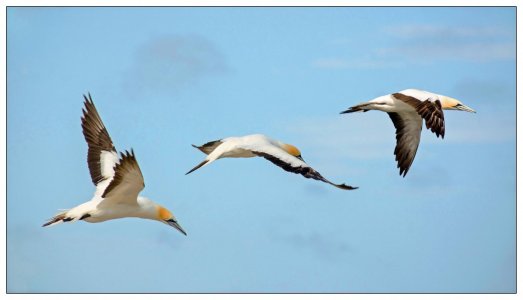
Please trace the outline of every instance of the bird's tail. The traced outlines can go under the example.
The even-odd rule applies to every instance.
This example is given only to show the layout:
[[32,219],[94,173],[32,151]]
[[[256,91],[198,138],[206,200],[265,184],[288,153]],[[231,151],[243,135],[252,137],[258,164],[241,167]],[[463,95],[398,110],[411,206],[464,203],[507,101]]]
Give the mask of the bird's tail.
[[64,222],[64,219],[66,219],[66,216],[67,210],[56,215],[49,220],[44,224],[41,226],[43,227],[56,225]]
[[203,161],[189,171],[184,175],[187,175],[198,169],[203,166],[209,162],[209,159],[208,161],[207,159]]
[[342,114],[356,112],[360,111],[365,112],[369,110],[369,107],[367,107],[371,104],[367,103],[361,103],[363,104],[356,105],[347,109],[347,110],[340,112],[340,114]]

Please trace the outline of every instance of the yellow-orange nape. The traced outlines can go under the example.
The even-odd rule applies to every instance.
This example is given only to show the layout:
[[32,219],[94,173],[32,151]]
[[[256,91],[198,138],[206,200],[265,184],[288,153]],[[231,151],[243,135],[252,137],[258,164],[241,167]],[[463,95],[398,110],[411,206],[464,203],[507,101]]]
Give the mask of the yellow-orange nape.
[[173,216],[171,212],[167,209],[161,206],[158,206],[158,218],[161,220],[169,220],[173,218]]
[[460,101],[454,98],[443,96],[441,97],[442,107],[443,109],[447,109],[452,108],[459,104],[463,104]]
[[292,145],[288,144],[284,144],[283,149],[288,153],[291,155],[296,157],[301,156],[301,154],[300,150],[296,147]]

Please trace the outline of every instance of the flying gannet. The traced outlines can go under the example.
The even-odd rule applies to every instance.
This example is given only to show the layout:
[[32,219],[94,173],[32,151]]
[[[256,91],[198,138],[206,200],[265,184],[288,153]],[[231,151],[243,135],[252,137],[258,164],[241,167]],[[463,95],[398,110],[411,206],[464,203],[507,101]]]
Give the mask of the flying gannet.
[[422,126],[422,120],[425,120],[426,128],[431,130],[438,137],[444,138],[445,132],[445,127],[443,110],[458,110],[476,113],[475,111],[454,98],[436,94],[430,92],[414,89],[407,89],[397,93],[381,96],[367,102],[356,105],[340,113],[342,114],[361,111],[376,110],[387,112],[393,123],[396,129],[396,137],[397,143],[394,152],[400,173],[404,177],[407,173],[415,157],[419,145]]
[[121,153],[119,158],[112,141],[99,115],[89,94],[85,99],[83,112],[82,123],[83,134],[88,145],[87,161],[92,181],[96,187],[94,195],[91,200],[56,215],[42,226],[54,225],[66,222],[82,220],[92,223],[96,223],[118,218],[135,217],[159,221],[175,228],[185,235],[186,233],[169,210],[147,198],[137,195],[144,187],[144,180],[133,150]]
[[260,134],[254,134],[241,137],[231,137],[206,143],[201,146],[191,145],[208,155],[205,160],[186,173],[186,175],[205,165],[207,165],[218,159],[227,157],[238,158],[246,158],[258,156],[262,157],[268,160],[287,171],[303,175],[304,177],[322,181],[344,190],[350,190],[358,188],[342,184],[335,184],[326,179],[319,173],[306,164],[302,158],[299,150],[293,145],[283,143]]

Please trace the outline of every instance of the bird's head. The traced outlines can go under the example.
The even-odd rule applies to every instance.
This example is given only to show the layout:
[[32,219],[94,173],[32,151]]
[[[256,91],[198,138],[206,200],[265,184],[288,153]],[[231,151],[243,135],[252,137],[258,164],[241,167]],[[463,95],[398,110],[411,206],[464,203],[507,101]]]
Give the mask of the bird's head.
[[283,144],[282,148],[288,153],[293,156],[301,160],[302,161],[304,161],[301,155],[301,154],[300,150],[296,147],[292,145],[288,144]]
[[179,224],[173,214],[167,209],[159,205],[158,205],[156,209],[157,211],[157,220],[163,223],[175,228],[181,232],[182,234],[187,235],[187,234],[184,230]]
[[443,109],[452,110],[458,110],[476,113],[476,111],[460,102],[459,100],[450,97],[444,96],[440,96],[440,98],[442,102],[442,107]]

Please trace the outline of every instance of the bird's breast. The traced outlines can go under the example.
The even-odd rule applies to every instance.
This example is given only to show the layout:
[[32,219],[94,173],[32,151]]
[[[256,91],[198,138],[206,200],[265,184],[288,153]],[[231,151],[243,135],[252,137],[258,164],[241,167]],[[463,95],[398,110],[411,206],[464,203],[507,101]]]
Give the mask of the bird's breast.
[[144,214],[143,210],[137,205],[119,204],[112,204],[114,205],[99,206],[94,210],[89,213],[89,217],[84,218],[84,221],[92,223],[103,222],[109,220],[130,217],[142,217]]

